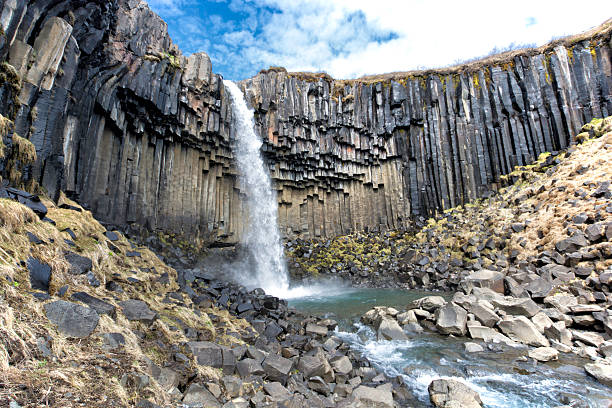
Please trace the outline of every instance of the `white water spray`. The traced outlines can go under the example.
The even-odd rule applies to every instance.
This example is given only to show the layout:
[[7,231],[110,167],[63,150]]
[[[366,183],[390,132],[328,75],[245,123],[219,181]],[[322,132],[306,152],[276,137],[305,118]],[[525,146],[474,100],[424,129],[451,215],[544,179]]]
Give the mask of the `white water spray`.
[[251,282],[244,282],[245,277],[241,276],[242,283],[248,286],[262,287],[268,294],[280,297],[286,297],[289,286],[288,274],[286,268],[277,220],[278,209],[276,195],[273,189],[270,177],[260,153],[262,141],[254,131],[254,120],[253,111],[248,108],[242,92],[237,85],[230,81],[224,80],[224,84],[230,95],[232,104],[232,116],[236,141],[234,150],[237,165],[241,175],[241,180],[245,192],[249,218],[244,241],[250,260],[250,266],[253,270]]

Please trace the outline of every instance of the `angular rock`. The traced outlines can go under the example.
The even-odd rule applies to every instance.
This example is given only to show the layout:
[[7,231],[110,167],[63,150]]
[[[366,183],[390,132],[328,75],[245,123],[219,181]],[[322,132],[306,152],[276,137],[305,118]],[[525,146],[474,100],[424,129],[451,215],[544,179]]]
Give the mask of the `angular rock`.
[[505,287],[504,284],[504,274],[498,272],[485,269],[481,269],[481,270],[473,272],[465,278],[466,284],[470,287],[488,288],[494,291],[503,295]]
[[116,314],[116,308],[111,304],[100,299],[94,297],[85,292],[76,292],[71,295],[71,299],[84,303],[95,310],[99,315],[107,314],[114,318]]
[[596,379],[603,384],[612,387],[612,364],[608,362],[600,361],[595,363],[585,365],[584,368],[587,373]]
[[151,324],[157,317],[157,313],[151,310],[148,305],[144,302],[139,300],[130,299],[130,300],[119,302],[119,305],[122,309],[123,313],[128,320],[133,321],[141,321],[147,324]]
[[260,376],[265,374],[265,372],[259,361],[250,358],[246,358],[238,362],[236,366],[238,372],[241,378],[247,378],[253,376]]
[[189,407],[221,408],[222,406],[219,402],[210,391],[203,386],[193,382],[185,392],[183,397],[182,402]]
[[91,259],[80,255],[73,252],[67,252],[63,255],[70,265],[70,273],[74,275],[80,275],[88,273],[92,270],[93,264]]
[[478,393],[477,393],[463,383],[455,380],[447,379],[439,379],[433,381],[428,387],[430,399],[433,405],[438,408],[482,408],[483,406],[482,402]]
[[264,370],[269,379],[280,382],[284,384],[286,381],[293,366],[293,362],[290,360],[280,356],[270,353],[265,359],[262,364]]
[[526,298],[513,298],[507,297],[503,299],[491,299],[491,304],[495,307],[503,311],[508,314],[515,315],[520,315],[528,317],[531,317],[538,313],[541,309],[532,299]]
[[378,340],[404,340],[408,339],[408,337],[395,319],[385,316],[381,320],[377,330],[377,336]]
[[549,347],[550,345],[547,339],[542,335],[531,321],[524,316],[507,316],[499,322],[498,325],[502,332],[511,339],[524,344],[539,347]]
[[30,281],[32,289],[36,289],[48,292],[51,278],[52,271],[50,266],[46,264],[41,262],[37,258],[30,257],[27,261],[27,266],[29,273],[30,277]]
[[362,385],[356,388],[353,392],[352,396],[360,403],[359,407],[386,408],[394,408],[393,396],[391,390],[391,384],[385,384],[375,388]]
[[467,314],[466,310],[452,303],[449,303],[438,309],[436,313],[436,327],[438,331],[444,334],[451,334],[460,336],[464,336],[466,332]]
[[428,296],[416,300],[411,303],[409,309],[422,309],[431,312],[443,306],[447,303],[442,296]]
[[57,326],[58,330],[69,337],[74,337],[83,338],[87,337],[94,331],[98,324],[99,320],[99,316],[94,309],[70,302],[59,300],[44,305],[45,314],[52,323]]
[[188,342],[187,345],[199,364],[204,366],[208,366],[216,368],[223,368],[223,352],[221,346],[212,342],[204,341],[198,341],[196,342]]

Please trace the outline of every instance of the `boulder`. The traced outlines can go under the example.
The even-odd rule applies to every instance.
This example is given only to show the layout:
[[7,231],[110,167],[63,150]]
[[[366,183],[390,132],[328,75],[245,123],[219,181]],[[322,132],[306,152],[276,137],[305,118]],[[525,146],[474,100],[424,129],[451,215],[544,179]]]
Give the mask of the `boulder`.
[[484,351],[484,348],[480,345],[476,343],[471,342],[467,342],[465,343],[464,344],[464,348],[466,352],[471,353],[480,352]]
[[558,321],[553,323],[550,327],[546,328],[544,332],[546,336],[550,339],[558,342],[567,346],[572,346],[572,340],[573,336],[571,330],[567,329],[564,321]]
[[550,328],[553,324],[553,322],[545,313],[541,312],[532,317],[531,320],[534,324],[540,333],[544,334],[546,329]]
[[128,320],[133,321],[139,321],[143,322],[147,324],[151,324],[157,317],[157,313],[153,312],[145,302],[138,300],[130,299],[130,300],[119,302],[119,304],[122,309],[123,313]]
[[360,319],[363,324],[377,326],[380,321],[384,316],[395,317],[399,313],[396,309],[389,307],[385,307],[377,306],[365,313]]
[[327,327],[322,326],[314,324],[315,323],[308,323],[305,330],[307,334],[309,334],[323,337],[327,335],[328,331]]
[[500,318],[493,310],[489,302],[480,300],[474,304],[470,305],[468,311],[474,315],[478,321],[479,321],[485,326],[489,327],[493,327],[499,322]]
[[410,303],[409,309],[422,309],[427,311],[432,312],[443,306],[447,303],[443,297],[439,296],[427,296],[414,301]]
[[241,378],[247,378],[251,376],[260,376],[266,374],[262,367],[260,363],[256,360],[251,358],[247,358],[238,362],[236,366],[238,372]]
[[272,382],[268,383],[265,383],[263,387],[266,393],[271,397],[273,401],[279,402],[284,401],[290,398],[291,394],[281,383],[277,382]]
[[436,313],[436,327],[438,331],[444,334],[451,334],[460,336],[464,336],[466,332],[467,314],[466,310],[453,303],[449,303],[438,309]]
[[206,341],[196,341],[194,342],[188,342],[187,346],[195,358],[199,365],[208,366],[216,368],[220,368],[223,367],[223,353],[220,345]]
[[94,309],[74,303],[61,300],[45,304],[44,308],[47,318],[57,327],[60,332],[68,336],[73,337],[84,338],[89,336],[94,331],[98,324],[99,320],[99,315]]
[[487,343],[502,343],[512,347],[520,346],[520,344],[512,340],[511,339],[495,330],[495,329],[468,322],[467,326],[470,337],[474,339],[478,339],[482,340]]
[[573,339],[578,340],[588,345],[595,347],[599,347],[605,340],[602,336],[597,333],[593,332],[586,331],[572,330]]
[[540,347],[549,347],[550,345],[547,339],[542,335],[531,321],[524,316],[507,316],[499,322],[498,325],[502,332],[511,339],[524,344]]
[[603,360],[595,363],[585,365],[584,368],[587,373],[596,379],[603,384],[612,387],[612,364]]
[[27,261],[27,268],[29,272],[31,286],[33,290],[34,289],[42,290],[48,293],[51,277],[52,271],[50,266],[45,263],[40,262],[38,259],[31,257]]
[[553,360],[557,360],[559,353],[555,348],[549,347],[540,347],[528,351],[528,356],[533,359],[542,362],[547,362]]
[[555,246],[557,251],[562,254],[575,252],[585,246],[589,245],[589,241],[586,238],[583,233],[579,232],[571,237],[562,240],[556,243]]
[[408,337],[395,319],[385,316],[381,320],[377,330],[377,336],[378,340],[404,340],[408,339]]
[[275,354],[270,353],[264,360],[262,364],[263,369],[269,379],[283,383],[285,383],[289,375],[291,369],[294,363],[290,360]]
[[428,388],[430,399],[433,405],[438,408],[482,408],[483,405],[479,395],[465,384],[459,381],[448,379],[440,379],[432,381]]
[[544,304],[550,305],[558,310],[563,314],[570,313],[570,307],[574,306],[578,304],[578,298],[570,294],[564,293],[560,293],[555,295],[547,296],[544,300]]
[[358,387],[354,390],[352,396],[357,400],[357,407],[380,408],[393,408],[394,406],[391,384],[389,383],[374,388],[362,385]]
[[189,407],[194,407],[221,408],[222,406],[219,402],[210,391],[203,386],[193,382],[185,392],[183,397],[182,402]]
[[491,299],[490,301],[493,306],[503,311],[508,314],[513,315],[520,315],[528,317],[531,317],[538,313],[541,309],[532,299],[528,298],[518,298],[506,297],[502,299]]
[[467,288],[477,287],[482,288],[488,288],[494,291],[503,295],[505,287],[504,286],[504,275],[500,272],[485,269],[481,269],[481,270],[473,272],[465,278],[465,283]]
[[413,310],[408,310],[408,311],[398,314],[396,317],[398,323],[403,326],[404,325],[414,323],[418,323],[418,320]]
[[340,356],[331,360],[331,364],[336,374],[347,375],[353,370],[353,366],[350,360],[347,356]]
[[66,260],[70,265],[70,273],[74,275],[80,275],[85,274],[92,270],[93,265],[91,259],[80,255],[76,253],[72,252],[66,252],[64,255]]

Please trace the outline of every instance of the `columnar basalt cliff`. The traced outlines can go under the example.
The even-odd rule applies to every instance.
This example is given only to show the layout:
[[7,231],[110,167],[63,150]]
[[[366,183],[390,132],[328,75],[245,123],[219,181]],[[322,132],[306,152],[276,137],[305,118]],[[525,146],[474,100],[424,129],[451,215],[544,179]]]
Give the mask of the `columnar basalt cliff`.
[[[583,122],[612,113],[610,22],[591,34],[537,50],[445,71],[392,75],[341,82],[323,75],[287,73],[280,69],[271,69],[241,83],[255,111],[257,129],[264,139],[265,154],[278,192],[280,225],[285,236],[326,237],[355,230],[404,228],[412,216],[425,215],[481,196],[498,187],[500,176],[519,164],[527,163],[541,152],[564,148]],[[63,190],[89,208],[103,221],[177,233],[204,243],[236,243],[244,232],[244,199],[233,160],[230,104],[219,75],[213,74],[209,58],[202,53],[184,57],[168,36],[165,23],[140,0],[75,1],[7,0],[0,5],[0,58],[3,62],[0,74],[0,113],[15,123],[3,138],[10,147],[13,133],[29,139],[36,148],[38,161],[23,176],[38,183],[53,197]]]
[[323,74],[288,73],[282,69],[269,69],[242,83],[255,110],[259,131],[267,140],[268,155],[276,164],[273,173],[281,192],[280,214],[286,234],[296,233],[307,236],[329,236],[367,228],[397,228],[405,225],[410,216],[425,216],[437,210],[451,208],[487,194],[500,186],[500,176],[510,173],[515,166],[531,163],[540,153],[566,148],[584,122],[612,113],[612,82],[610,33],[609,28],[598,34],[468,65],[434,72],[392,74],[349,81],[334,80]]

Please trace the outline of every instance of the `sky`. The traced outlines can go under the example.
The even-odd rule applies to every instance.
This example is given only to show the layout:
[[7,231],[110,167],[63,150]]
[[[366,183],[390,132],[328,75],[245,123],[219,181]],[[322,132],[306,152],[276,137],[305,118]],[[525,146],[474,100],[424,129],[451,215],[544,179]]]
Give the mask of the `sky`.
[[510,2],[488,1],[424,0],[148,0],[149,6],[167,22],[170,35],[185,55],[204,51],[210,56],[214,72],[232,80],[245,79],[270,66],[282,66],[291,71],[326,72],[338,79],[349,79],[371,74],[443,67],[518,45],[542,45],[557,37],[578,33],[600,24],[612,16],[612,0],[586,0],[581,1],[517,0]]

